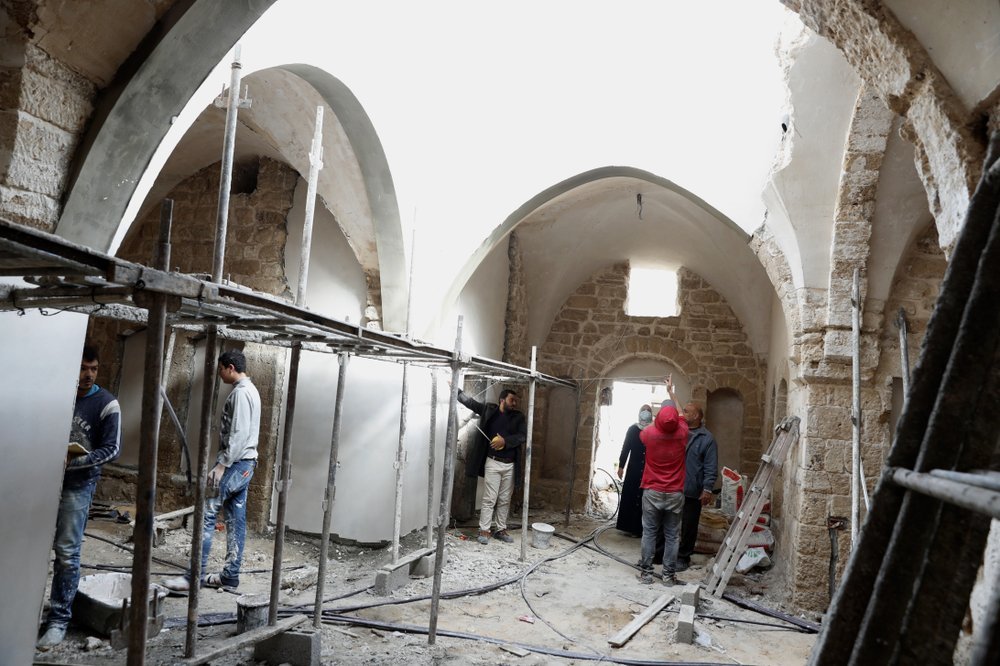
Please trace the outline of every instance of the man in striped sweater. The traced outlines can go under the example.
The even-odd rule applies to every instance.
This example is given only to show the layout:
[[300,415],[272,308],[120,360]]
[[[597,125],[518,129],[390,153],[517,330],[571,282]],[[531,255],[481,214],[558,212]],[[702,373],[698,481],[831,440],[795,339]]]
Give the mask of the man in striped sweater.
[[95,383],[99,367],[99,357],[96,348],[85,345],[82,356],[76,400],[70,435],[53,548],[56,553],[50,598],[50,608],[45,632],[38,642],[38,647],[47,648],[58,644],[64,639],[80,577],[80,551],[90,506],[103,465],[119,457],[121,440],[121,417],[119,404],[115,396]]

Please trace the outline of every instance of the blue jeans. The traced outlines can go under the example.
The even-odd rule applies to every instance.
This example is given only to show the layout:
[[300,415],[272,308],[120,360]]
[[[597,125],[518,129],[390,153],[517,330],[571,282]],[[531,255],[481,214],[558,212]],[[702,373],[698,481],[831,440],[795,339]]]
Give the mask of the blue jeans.
[[65,627],[71,619],[71,608],[77,591],[80,575],[80,554],[83,536],[91,503],[97,483],[97,477],[76,487],[62,488],[53,548],[55,552],[54,570],[51,588],[48,624]]
[[681,520],[681,513],[684,503],[684,496],[682,492],[672,493],[665,493],[645,488],[642,499],[642,515],[643,533],[641,543],[641,553],[640,568],[646,572],[652,572],[653,568],[652,562],[656,548],[657,535],[662,527],[664,538],[663,572],[666,576],[675,574],[678,545],[679,528]]
[[221,575],[222,584],[231,587],[238,587],[246,532],[246,510],[247,490],[255,469],[257,460],[245,459],[236,462],[225,471],[220,481],[217,496],[206,499],[205,506],[201,569],[203,583],[214,534],[217,514],[222,507],[225,512],[226,542],[226,559]]

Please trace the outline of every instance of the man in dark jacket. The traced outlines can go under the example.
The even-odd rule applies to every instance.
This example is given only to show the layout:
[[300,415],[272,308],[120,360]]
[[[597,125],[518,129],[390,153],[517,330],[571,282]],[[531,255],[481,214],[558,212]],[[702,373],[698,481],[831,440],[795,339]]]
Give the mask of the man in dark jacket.
[[711,502],[718,473],[718,459],[717,444],[713,436],[703,425],[704,414],[701,405],[690,401],[684,408],[684,417],[689,427],[689,431],[686,456],[686,472],[684,488],[685,499],[682,516],[681,535],[677,559],[677,571],[685,571],[689,566],[697,538],[701,509]]
[[507,544],[514,541],[507,531],[507,519],[514,482],[514,477],[521,448],[527,439],[527,427],[524,415],[517,410],[518,396],[513,390],[506,389],[501,392],[498,404],[486,404],[478,401],[459,390],[457,399],[479,417],[478,431],[466,459],[466,476],[484,476],[485,486],[481,508],[479,535],[477,539],[481,544],[488,544],[491,526],[495,520],[496,528],[491,535]]
[[76,402],[69,437],[69,446],[61,493],[53,548],[55,552],[47,628],[37,644],[39,648],[46,649],[58,644],[64,639],[80,577],[80,555],[84,532],[91,503],[103,466],[119,457],[121,441],[121,416],[119,404],[114,395],[96,384],[99,365],[98,351],[95,347],[85,346],[82,354]]

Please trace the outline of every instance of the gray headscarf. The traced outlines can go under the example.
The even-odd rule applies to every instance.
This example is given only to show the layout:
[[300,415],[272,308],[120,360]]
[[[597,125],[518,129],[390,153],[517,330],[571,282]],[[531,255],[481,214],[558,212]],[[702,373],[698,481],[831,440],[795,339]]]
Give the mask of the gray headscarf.
[[650,424],[653,418],[651,408],[647,403],[641,406],[636,424],[639,428],[641,430]]

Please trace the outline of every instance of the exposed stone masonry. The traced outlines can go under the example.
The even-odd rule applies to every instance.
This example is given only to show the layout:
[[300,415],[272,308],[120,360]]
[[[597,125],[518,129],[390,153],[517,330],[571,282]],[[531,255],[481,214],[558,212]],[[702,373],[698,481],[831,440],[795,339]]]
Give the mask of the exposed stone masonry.
[[[226,250],[223,275],[241,285],[288,298],[292,297],[285,275],[284,254],[287,237],[286,217],[292,205],[298,174],[286,165],[264,158],[260,160],[256,191],[231,196]],[[242,348],[248,359],[248,372],[261,394],[263,412],[258,452],[260,461],[248,494],[248,520],[253,528],[265,527],[269,514],[274,460],[279,435],[280,393],[284,381],[286,350],[274,347],[225,341],[222,348]],[[215,163],[182,182],[167,197],[174,200],[171,264],[174,269],[191,273],[211,273],[213,257],[220,166]],[[158,461],[158,512],[180,508],[192,500],[184,495],[179,436],[165,414],[162,421]],[[202,396],[189,394],[194,378],[202,372],[202,363],[194,363],[194,348],[202,341],[187,334],[178,334],[167,384],[168,396],[183,424],[193,401],[200,401]],[[122,258],[146,264],[151,262],[159,228],[159,210],[152,211],[132,227],[119,253]],[[103,358],[114,359],[118,336],[129,324],[92,318],[88,337],[100,346]],[[132,482],[130,475],[110,471],[98,492],[110,497],[135,494],[127,485]],[[188,432],[187,437],[193,465],[196,465],[198,432]],[[119,372],[115,361],[101,367],[106,379]],[[217,449],[217,422],[213,422],[212,457]]]
[[[539,351],[539,369],[546,373],[567,378],[601,378],[625,361],[638,358],[662,360],[679,368],[691,383],[693,398],[705,404],[708,393],[723,388],[733,389],[743,398],[744,412],[741,465],[748,474],[754,474],[761,450],[764,363],[751,350],[741,324],[723,297],[697,274],[685,268],[678,270],[680,315],[675,317],[629,317],[625,312],[629,268],[624,262],[598,272],[569,296],[556,316],[546,340]],[[582,393],[576,438],[577,444],[572,503],[578,508],[585,507],[589,494],[592,451],[596,433],[597,395],[601,386],[597,380],[586,379]],[[561,472],[543,475],[544,464],[533,466],[533,495],[554,507],[565,506],[568,478]],[[545,461],[548,447],[558,447],[547,454],[564,458],[570,442],[547,442],[548,391],[540,391],[536,399],[535,450],[539,460]]]

